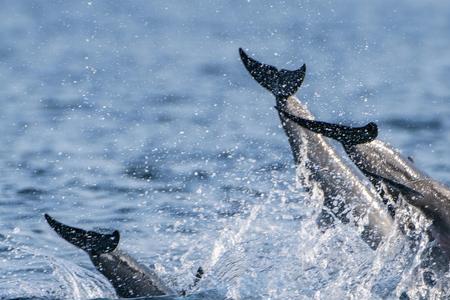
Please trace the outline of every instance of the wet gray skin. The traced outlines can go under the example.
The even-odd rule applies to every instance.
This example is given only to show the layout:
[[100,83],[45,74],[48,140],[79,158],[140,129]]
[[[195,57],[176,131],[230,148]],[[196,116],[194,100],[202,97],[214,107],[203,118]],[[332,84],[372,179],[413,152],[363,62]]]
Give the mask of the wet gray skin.
[[154,271],[140,264],[134,259],[122,251],[117,248],[120,239],[119,232],[115,231],[111,234],[101,234],[93,231],[89,231],[65,225],[57,221],[48,215],[44,215],[47,221],[57,234],[70,243],[78,247],[87,252],[96,269],[107,278],[114,288],[118,296],[122,298],[127,298],[146,297],[168,295],[176,295],[176,292],[164,284]]
[[[415,167],[411,159],[404,157],[390,145],[376,139],[378,132],[377,124],[371,123],[363,127],[356,128],[313,120],[309,117],[295,115],[288,111],[280,109],[280,113],[291,121],[313,133],[318,133],[337,140],[342,143],[346,152],[359,169],[365,174],[383,196],[385,200],[392,199],[396,203],[401,198],[411,205],[417,208],[432,221],[430,232],[441,248],[445,250],[450,258],[450,189],[443,184],[433,179]],[[392,216],[396,215],[394,206],[391,211]]]
[[[438,277],[445,276],[449,270],[450,258],[450,191],[448,187],[430,177],[415,167],[411,160],[404,157],[389,145],[379,140],[375,140],[369,143],[350,145],[345,145],[344,147],[349,156],[355,163],[369,178],[386,201],[394,201],[390,209],[393,216],[401,209],[400,205],[402,200],[419,209],[432,222],[428,230],[431,241],[426,252],[422,253],[420,267],[423,271],[423,279],[429,286],[434,286]],[[415,232],[415,224],[406,218],[407,225],[399,222],[399,225],[410,230],[410,236],[415,239],[420,238],[420,232]]]
[[362,171],[367,174],[375,184],[379,184],[384,181],[389,187],[393,197],[396,198],[396,193],[400,192],[404,200],[421,210],[433,222],[430,229],[432,235],[440,245],[446,251],[448,256],[450,256],[450,189],[443,184],[431,178],[423,172],[416,168],[411,160],[404,157],[390,146],[380,140],[376,140],[368,143],[353,145],[348,145],[344,147],[349,156]]
[[[417,232],[408,210],[403,210],[408,206],[414,206],[433,222],[427,231],[431,238],[431,243],[428,243],[426,250],[421,253],[421,260],[419,265],[415,267],[416,271],[421,272],[424,282],[430,286],[435,286],[437,279],[448,274],[450,261],[450,192],[449,188],[433,179],[416,168],[411,159],[402,157],[399,153],[390,146],[376,139],[378,132],[378,128],[374,122],[362,127],[353,127],[316,121],[310,116],[294,114],[283,107],[278,108],[281,115],[312,133],[332,138],[342,143],[347,154],[372,183],[380,195],[384,203],[388,205],[388,210],[391,216],[396,218],[397,223],[407,236],[412,239],[411,248],[415,254],[416,245],[423,236],[419,229]],[[396,215],[397,211],[407,212],[398,219]],[[405,299],[410,299],[405,291],[400,298]]]
[[[381,199],[364,176],[345,163],[325,138],[310,131],[297,124],[279,112],[279,116],[284,130],[288,138],[296,165],[300,168],[305,168],[308,172],[307,176],[299,179],[304,180],[304,187],[309,181],[319,185],[324,197],[324,209],[319,220],[319,225],[326,226],[331,224],[336,217],[344,223],[352,222],[359,225],[363,238],[372,248],[376,248],[383,237],[389,234],[392,230],[392,219],[381,205]],[[296,116],[313,119],[312,113],[293,95],[302,83],[305,72],[305,66],[295,71],[279,70],[272,66],[262,64],[251,58],[240,48],[241,58],[246,68],[255,80],[274,94],[276,98],[276,106]]]
[[176,292],[165,286],[154,271],[137,262],[137,261],[122,251],[117,249],[116,248],[113,252],[96,255],[90,255],[90,259],[98,271],[104,275],[112,284],[118,296],[126,298],[142,297],[147,296],[176,295]]
[[[435,284],[437,276],[442,276],[448,272],[450,260],[450,189],[441,183],[435,180],[416,168],[411,160],[403,157],[389,145],[376,139],[378,132],[377,126],[373,123],[357,128],[317,121],[307,118],[297,116],[285,111],[280,112],[292,121],[315,133],[335,139],[342,143],[346,152],[352,160],[369,179],[377,189],[386,204],[390,201],[394,202],[389,208],[392,217],[395,217],[397,211],[402,209],[402,199],[409,205],[416,207],[428,218],[433,222],[427,231],[432,238],[427,250],[422,253],[420,267],[424,270],[423,275],[424,281],[431,286]],[[421,233],[416,231],[409,215],[398,223],[401,228],[409,230],[409,236],[416,240],[421,237]]]

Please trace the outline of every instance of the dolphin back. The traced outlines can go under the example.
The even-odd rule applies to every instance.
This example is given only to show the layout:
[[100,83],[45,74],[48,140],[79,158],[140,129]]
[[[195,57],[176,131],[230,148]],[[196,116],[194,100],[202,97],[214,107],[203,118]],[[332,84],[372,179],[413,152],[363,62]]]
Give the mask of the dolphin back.
[[70,243],[85,251],[90,255],[98,255],[111,252],[115,250],[119,244],[120,236],[119,231],[115,230],[112,234],[103,234],[93,231],[88,231],[63,224],[57,221],[53,218],[47,214],[45,214],[45,218],[48,223],[54,230],[58,235]]
[[301,85],[305,76],[306,65],[304,65],[298,69],[293,71],[283,69],[279,70],[276,67],[261,63],[250,57],[246,54],[241,47],[239,51],[241,59],[245,67],[254,79],[262,86],[275,95],[275,97],[284,99],[295,94],[298,89]]

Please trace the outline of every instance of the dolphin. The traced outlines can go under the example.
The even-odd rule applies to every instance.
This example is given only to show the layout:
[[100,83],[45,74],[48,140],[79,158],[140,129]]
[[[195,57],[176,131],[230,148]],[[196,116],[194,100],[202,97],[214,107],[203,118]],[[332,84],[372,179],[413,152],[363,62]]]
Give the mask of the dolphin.
[[[89,256],[96,269],[107,278],[114,288],[118,296],[122,298],[129,298],[146,297],[168,295],[177,295],[178,293],[163,283],[154,271],[140,264],[134,259],[118,248],[120,237],[119,231],[115,230],[110,234],[103,234],[93,231],[88,231],[62,224],[47,214],[45,214],[45,219],[58,235],[70,243],[85,251]],[[197,274],[197,279],[202,273],[200,268]]]
[[[312,187],[308,183],[317,184],[323,193],[324,201],[324,207],[318,221],[320,227],[325,228],[333,224],[335,217],[344,223],[354,222],[361,231],[362,237],[371,248],[377,248],[383,237],[389,235],[392,230],[393,221],[380,202],[379,196],[364,176],[342,159],[329,142],[323,137],[307,130],[279,112],[279,116],[283,128],[288,138],[295,162],[299,169],[303,168],[307,170],[306,176],[298,176],[306,188]],[[276,100],[276,107],[293,115],[307,119],[315,119],[307,108],[294,95],[304,80],[306,69],[305,65],[296,70],[278,70],[276,67],[261,63],[248,56],[243,49],[239,49],[241,59],[245,67],[255,80],[274,95]]]
[[390,193],[392,197],[398,198],[399,194],[409,204],[419,209],[432,222],[429,232],[450,259],[450,188],[442,183],[435,180],[417,168],[409,158],[405,158],[391,146],[376,138],[378,131],[377,126],[374,122],[358,128],[305,119],[283,111],[281,113],[291,120],[313,132],[329,137],[341,142],[347,154],[356,165],[370,180],[376,186],[383,184],[387,185],[389,189],[379,190],[384,193]]

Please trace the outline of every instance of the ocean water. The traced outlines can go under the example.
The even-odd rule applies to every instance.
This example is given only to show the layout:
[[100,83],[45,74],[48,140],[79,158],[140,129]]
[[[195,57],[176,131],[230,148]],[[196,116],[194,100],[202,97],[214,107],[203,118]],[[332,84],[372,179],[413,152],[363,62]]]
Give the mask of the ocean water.
[[[376,252],[367,247],[350,226],[339,225],[323,234],[314,223],[321,206],[320,200],[308,197],[298,182],[288,143],[273,107],[275,99],[252,79],[239,61],[238,48],[242,47],[258,60],[291,70],[307,63],[306,80],[297,95],[319,119],[354,124],[378,121],[381,138],[415,159],[416,164],[437,180],[450,184],[450,37],[450,1],[394,1],[205,1],[1,1],[0,20],[0,271],[0,298],[73,299],[115,298],[114,290],[92,265],[86,254],[57,237],[43,220],[45,212],[66,223],[83,228],[113,228],[122,231],[121,247],[144,264],[154,267],[171,286],[181,291],[191,284],[198,266],[205,268],[205,277],[190,297],[248,299],[290,299],[399,298],[405,291],[412,298],[444,298],[450,294],[449,273],[441,277],[433,288],[426,285],[416,271],[424,245],[412,254],[396,230]],[[428,221],[411,210],[418,223],[425,228]]]

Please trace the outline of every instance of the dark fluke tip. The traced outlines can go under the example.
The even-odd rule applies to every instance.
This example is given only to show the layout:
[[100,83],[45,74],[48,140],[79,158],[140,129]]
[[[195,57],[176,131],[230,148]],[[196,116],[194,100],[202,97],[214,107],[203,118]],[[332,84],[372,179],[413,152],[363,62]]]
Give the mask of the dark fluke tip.
[[365,127],[369,135],[375,139],[378,135],[378,127],[376,123],[372,122],[369,122]]
[[53,223],[54,219],[49,216],[48,214],[44,214],[44,216],[48,224],[52,227],[51,223]]
[[242,48],[239,48],[239,52],[241,59],[244,59],[244,57],[248,57],[247,56],[245,52]]
[[117,247],[119,243],[120,239],[120,233],[116,230],[110,234],[103,234],[96,232],[92,231],[88,231],[78,228],[69,226],[62,223],[56,220],[49,215],[48,214],[44,214],[45,219],[51,228],[61,237],[70,243],[78,247],[87,252],[91,255],[97,255],[114,251]]
[[304,63],[299,69],[291,71],[283,69],[279,70],[275,67],[270,65],[264,64],[248,56],[246,52],[241,48],[239,48],[240,57],[246,69],[259,84],[273,93],[276,97],[285,98],[294,95],[302,83],[305,76],[306,66]]

